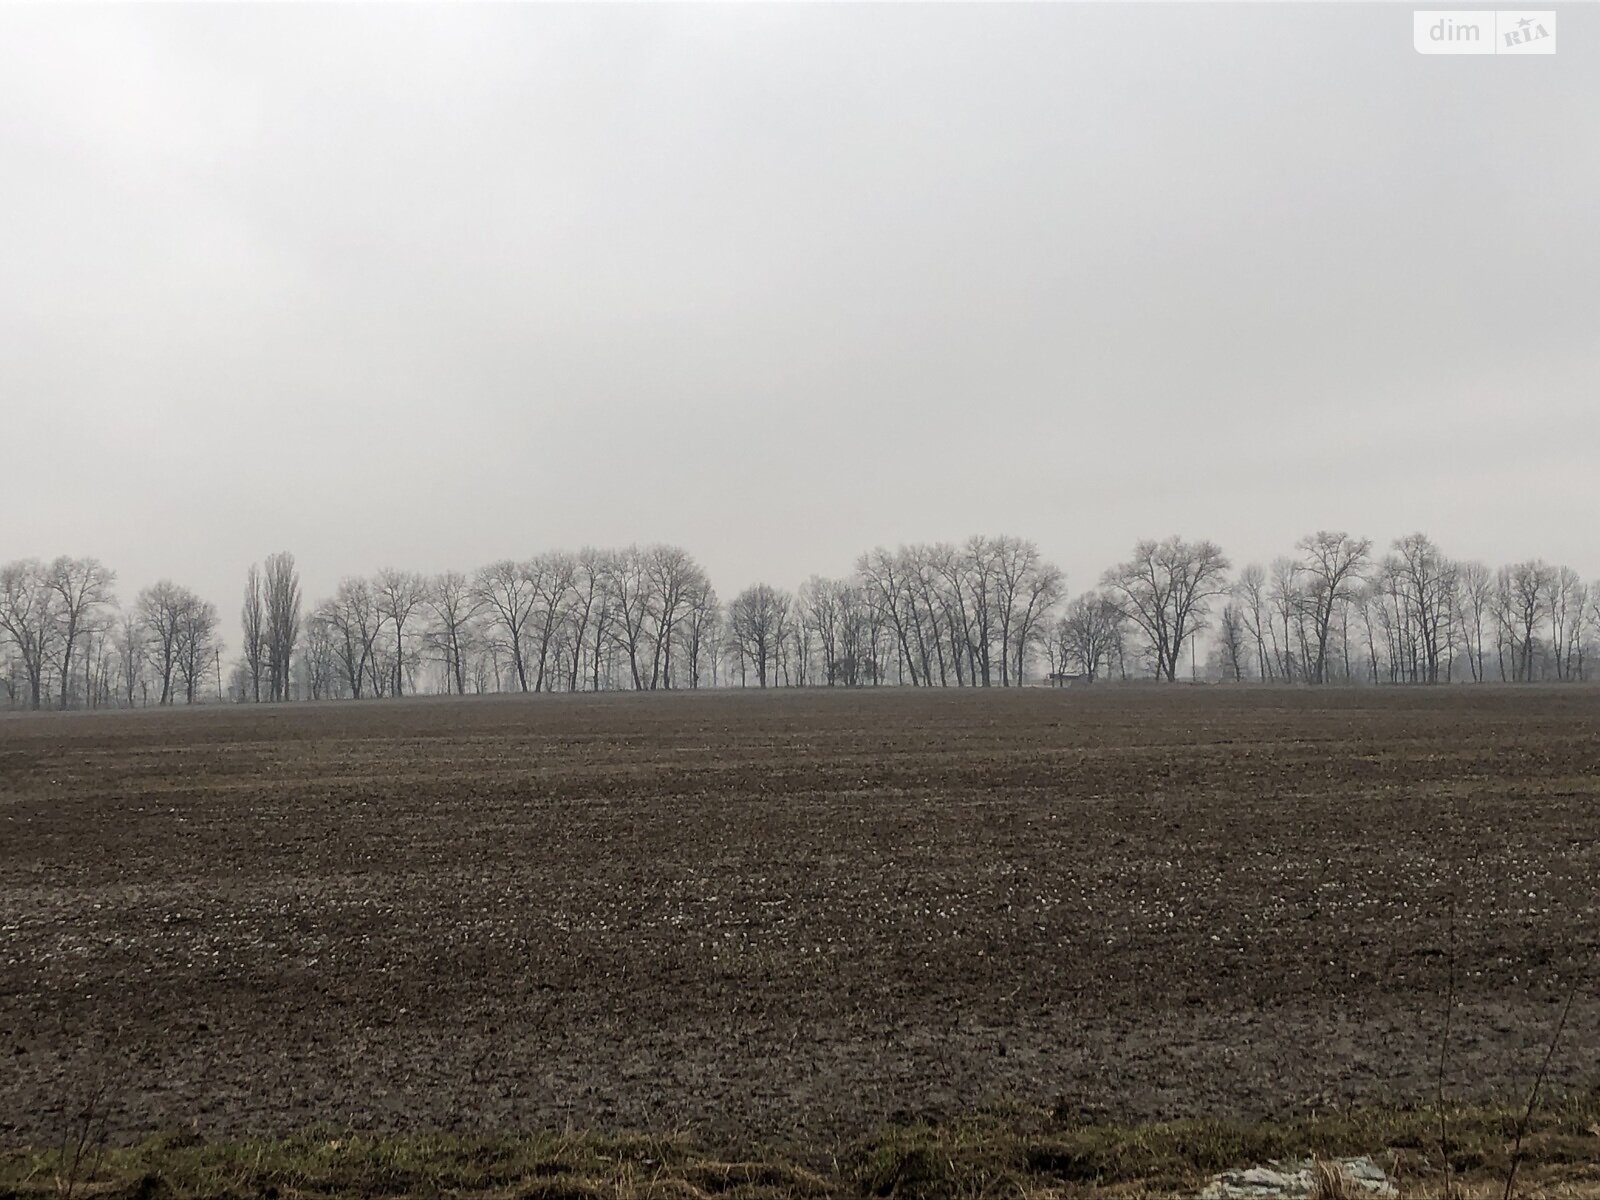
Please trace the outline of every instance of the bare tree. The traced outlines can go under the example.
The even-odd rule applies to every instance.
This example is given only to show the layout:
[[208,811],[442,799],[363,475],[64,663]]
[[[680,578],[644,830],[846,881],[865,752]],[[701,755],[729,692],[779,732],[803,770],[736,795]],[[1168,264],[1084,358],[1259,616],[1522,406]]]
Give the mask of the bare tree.
[[1371,543],[1369,539],[1355,538],[1342,531],[1320,530],[1301,539],[1296,546],[1302,553],[1298,566],[1308,583],[1306,599],[1311,615],[1314,650],[1309,663],[1311,682],[1319,684],[1328,682],[1328,647],[1336,605],[1349,600],[1361,582],[1361,574],[1370,557]]
[[1293,682],[1297,678],[1309,678],[1306,630],[1306,619],[1309,607],[1302,579],[1302,567],[1294,560],[1281,556],[1273,560],[1269,568],[1268,599],[1270,609],[1269,638],[1277,665],[1277,675],[1287,682]]
[[1158,543],[1146,540],[1137,544],[1133,558],[1106,571],[1102,584],[1124,617],[1140,629],[1148,639],[1158,674],[1170,682],[1176,681],[1179,656],[1186,641],[1195,633],[1210,598],[1225,590],[1225,575],[1230,564],[1218,546],[1209,541],[1189,542],[1175,536]]
[[1551,630],[1550,647],[1556,679],[1565,681],[1577,678],[1580,661],[1584,616],[1589,592],[1577,572],[1566,566],[1551,568],[1546,578],[1547,598],[1546,606]]
[[1276,668],[1267,653],[1267,635],[1271,630],[1271,620],[1267,606],[1266,571],[1258,564],[1249,564],[1240,574],[1233,591],[1240,615],[1252,643],[1259,677],[1264,681],[1276,676]]
[[336,694],[339,685],[338,672],[339,658],[334,626],[317,609],[306,622],[306,647],[301,659],[304,670],[304,694],[314,701],[329,698]]
[[1463,637],[1471,675],[1475,682],[1483,682],[1486,676],[1484,641],[1485,621],[1491,616],[1494,587],[1494,575],[1487,566],[1478,562],[1469,562],[1461,565],[1461,577],[1464,606]]
[[90,703],[94,708],[110,704],[115,700],[118,690],[120,656],[117,642],[118,632],[114,617],[107,613],[104,623],[93,635],[93,654],[85,653],[86,680],[92,678],[93,687],[90,691]]
[[[925,686],[948,686],[955,667],[952,651],[956,641],[951,623],[948,590],[935,564],[939,547],[918,544],[900,549],[899,556],[903,561],[903,574],[906,581],[905,601],[918,668]],[[986,600],[992,604],[993,593]]]
[[293,555],[286,552],[271,554],[265,561],[264,576],[264,600],[266,612],[266,661],[271,699],[275,702],[290,699],[290,663],[300,632],[301,608],[300,580]]
[[475,590],[491,620],[504,635],[504,642],[510,653],[520,691],[529,691],[526,662],[523,651],[527,628],[539,596],[524,566],[509,560],[501,560],[480,570],[475,579]]
[[1231,676],[1234,682],[1242,682],[1249,660],[1249,635],[1241,607],[1236,602],[1228,602],[1223,605],[1219,619],[1217,645],[1221,669],[1225,676]]
[[374,591],[378,612],[391,623],[395,649],[393,664],[391,695],[401,697],[404,692],[403,678],[407,659],[405,647],[405,629],[411,618],[423,603],[427,593],[425,580],[417,573],[385,568],[376,575]]
[[985,687],[991,686],[993,673],[992,651],[1003,619],[999,582],[1003,550],[997,540],[975,535],[964,545],[962,567],[964,572],[972,619],[969,643],[975,655],[977,677],[975,681]]
[[168,580],[162,580],[140,592],[137,603],[140,619],[148,633],[149,645],[160,686],[158,704],[163,706],[172,703],[174,679],[178,673],[185,644],[185,624],[198,600],[191,591]]
[[758,584],[744,590],[730,604],[728,618],[730,643],[741,664],[754,665],[759,688],[766,688],[776,666],[791,602],[787,594],[766,584]]
[[29,706],[35,710],[42,706],[46,670],[55,657],[60,635],[59,596],[52,585],[50,570],[36,558],[9,562],[0,568],[0,636],[13,647],[22,666],[28,690]]
[[606,601],[606,583],[610,570],[608,553],[586,546],[575,558],[572,597],[567,618],[570,626],[569,649],[571,656],[568,677],[568,690],[577,691],[584,676],[584,666],[591,641],[593,647],[591,684],[594,690],[599,691],[599,669],[601,649],[608,637],[609,610]]
[[1554,571],[1543,561],[1529,560],[1512,566],[1506,570],[1505,579],[1509,589],[1509,615],[1518,657],[1515,677],[1520,681],[1531,682],[1534,678],[1535,649],[1538,639],[1538,632],[1549,613],[1551,583]]
[[1056,629],[1059,656],[1063,666],[1072,666],[1091,681],[1099,678],[1103,670],[1109,666],[1123,618],[1118,606],[1100,592],[1090,591],[1075,598],[1068,606]]
[[1450,618],[1455,610],[1456,568],[1426,535],[1417,532],[1392,543],[1396,553],[1387,564],[1393,592],[1401,608],[1397,618],[1402,638],[1400,645],[1405,677],[1412,682],[1438,683],[1443,656],[1450,643]]
[[243,604],[241,610],[242,650],[246,676],[252,702],[260,703],[261,698],[261,685],[266,647],[266,627],[261,574],[258,566],[252,563],[248,572]]
[[879,547],[862,555],[857,563],[857,574],[867,602],[872,609],[875,622],[892,633],[901,662],[910,670],[912,685],[918,684],[917,663],[911,648],[911,623],[908,615],[910,591],[910,570],[904,548],[899,556]]
[[194,705],[200,685],[215,659],[220,656],[221,645],[216,638],[218,615],[215,605],[185,590],[177,610],[175,662],[184,687],[186,704]]
[[538,555],[524,566],[525,573],[534,595],[534,608],[530,625],[537,652],[534,691],[546,691],[547,677],[552,679],[560,675],[559,662],[554,673],[549,670],[552,664],[552,650],[566,621],[569,605],[574,602],[578,563],[574,556],[563,551]]
[[317,609],[315,618],[329,629],[332,649],[353,698],[361,699],[369,677],[376,678],[373,664],[375,647],[383,622],[370,582],[364,578],[352,577],[341,581],[335,596]]
[[637,690],[645,689],[646,677],[642,670],[640,655],[656,598],[649,572],[646,554],[635,545],[610,556],[605,579],[608,609],[611,615],[610,629],[613,640],[626,655],[633,686]]
[[672,652],[679,622],[688,614],[695,596],[709,588],[709,582],[699,564],[681,547],[657,544],[647,548],[644,554],[643,567],[652,599],[650,614],[652,627],[647,635],[653,649],[649,680],[650,688],[672,686]]
[[[1586,623],[1589,636],[1600,642],[1600,579],[1589,584],[1588,593],[1587,619]],[[1580,637],[1579,648],[1579,677],[1584,679],[1584,647],[1586,643]]]
[[827,686],[858,686],[860,677],[858,638],[852,640],[850,626],[852,610],[859,605],[859,594],[849,582],[813,576],[802,586],[797,602],[797,618],[806,622],[813,628],[822,658],[822,671]]
[[424,599],[432,618],[429,636],[444,657],[447,676],[454,684],[456,693],[462,695],[466,692],[465,655],[470,643],[474,624],[488,602],[466,576],[459,572],[446,572],[434,577],[427,586]]
[[993,539],[996,550],[995,582],[1001,627],[1001,643],[1008,655],[1002,667],[1002,685],[1013,680],[1018,687],[1024,684],[1026,656],[1048,614],[1060,600],[1063,584],[1062,571],[1044,559],[1033,542],[1008,536]]
[[104,608],[115,603],[113,591],[116,575],[96,559],[60,556],[50,564],[46,579],[57,598],[56,609],[60,635],[55,639],[59,649],[60,673],[59,706],[64,710],[68,705],[74,653],[82,636],[100,629],[98,622]]
[[131,610],[123,613],[117,628],[116,647],[119,687],[127,706],[132,707],[144,682],[143,674],[148,652],[148,632],[137,611]]
[[717,596],[703,572],[692,585],[687,599],[687,615],[682,622],[688,686],[692,689],[699,688],[705,662],[716,660],[714,651],[721,618],[721,612]]
[[[920,561],[915,565],[918,582],[930,572],[939,586],[933,594],[940,610],[944,635],[940,644],[948,644],[950,655],[949,666],[954,672],[958,686],[977,683],[979,673],[980,607],[985,620],[990,612],[988,603],[974,594],[979,574],[974,568],[976,548],[987,559],[984,539],[975,537],[960,550],[948,543],[936,543],[932,546],[914,548]],[[992,632],[985,624],[983,637]]]

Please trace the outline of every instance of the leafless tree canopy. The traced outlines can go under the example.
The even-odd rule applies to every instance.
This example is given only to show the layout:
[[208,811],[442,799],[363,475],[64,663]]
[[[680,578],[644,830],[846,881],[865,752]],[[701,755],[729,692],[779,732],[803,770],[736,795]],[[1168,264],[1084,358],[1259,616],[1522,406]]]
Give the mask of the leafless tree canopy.
[[163,705],[174,702],[177,688],[181,687],[186,700],[191,704],[199,697],[202,674],[212,653],[221,654],[215,639],[217,616],[215,607],[185,587],[163,580],[141,592],[137,602],[137,616],[142,626],[157,687],[157,703]]
[[67,708],[75,690],[81,683],[86,693],[95,689],[95,651],[105,654],[113,623],[115,574],[94,558],[70,558],[62,555],[48,564],[35,560],[16,561],[0,567],[0,653],[9,648],[12,660],[4,687],[12,704],[22,699],[34,709],[44,705],[48,685],[54,684],[54,698],[61,708]]
[[1143,541],[1136,546],[1133,558],[1106,571],[1102,584],[1114,608],[1143,634],[1153,656],[1156,675],[1175,681],[1183,648],[1200,630],[1210,599],[1225,590],[1229,562],[1218,546],[1209,541],[1189,542],[1173,536],[1161,542]]
[[667,545],[548,552],[430,576],[394,567],[341,580],[329,596],[303,613],[300,577],[292,554],[273,553],[244,577],[239,654],[224,673],[216,607],[166,579],[143,589],[126,609],[117,607],[114,573],[94,559],[18,560],[0,566],[0,700],[12,707],[165,704],[223,699],[256,702],[453,693],[871,686],[987,687],[1137,679],[1326,684],[1582,681],[1590,677],[1600,641],[1600,591],[1570,568],[1529,560],[1500,567],[1453,560],[1421,532],[1400,538],[1381,551],[1367,538],[1321,529],[1299,540],[1292,554],[1238,570],[1211,540],[1141,540],[1088,591],[1069,595],[1062,572],[1029,540],[1007,535],[868,550],[845,578],[809,577],[795,592],[764,582],[751,583],[724,605],[702,566],[682,547]]
[[268,556],[265,564],[264,581],[266,621],[264,654],[269,680],[271,698],[275,701],[288,699],[291,683],[291,665],[299,635],[301,612],[300,582],[293,555],[285,551]]

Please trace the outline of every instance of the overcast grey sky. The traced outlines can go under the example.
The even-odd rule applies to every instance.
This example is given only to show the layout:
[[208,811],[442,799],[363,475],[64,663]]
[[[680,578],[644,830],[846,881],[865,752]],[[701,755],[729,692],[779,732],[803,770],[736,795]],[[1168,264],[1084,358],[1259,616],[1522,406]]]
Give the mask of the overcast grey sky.
[[757,578],[792,587],[812,571],[842,575],[867,546],[1007,531],[1035,538],[1080,590],[1142,536],[1210,536],[1240,563],[1280,553],[1317,526],[1388,538],[1423,528],[1453,553],[1497,562],[1536,554],[1600,572],[1600,8],[1563,7],[1555,57],[1419,57],[1411,46],[1411,6],[236,6],[0,7],[0,325],[6,478],[0,556],[95,554],[119,569],[123,597],[166,575],[215,599],[232,627],[246,564],[280,547],[297,552],[311,601],[348,571],[461,568],[558,547],[667,539],[695,552],[725,596]]

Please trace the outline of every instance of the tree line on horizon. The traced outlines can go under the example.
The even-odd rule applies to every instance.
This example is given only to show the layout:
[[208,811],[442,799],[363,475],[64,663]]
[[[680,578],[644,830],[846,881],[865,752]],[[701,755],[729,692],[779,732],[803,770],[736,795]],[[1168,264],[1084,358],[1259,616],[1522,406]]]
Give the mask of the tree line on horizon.
[[1428,684],[1587,680],[1600,646],[1600,584],[1587,585],[1573,569],[1530,560],[1497,568],[1451,559],[1423,533],[1396,539],[1381,556],[1368,538],[1321,530],[1298,541],[1294,554],[1238,571],[1211,540],[1144,540],[1086,591],[1069,595],[1063,573],[1029,540],[1007,535],[867,550],[846,578],[811,577],[795,591],[754,583],[724,603],[692,554],[670,544],[548,553],[430,576],[394,568],[342,579],[329,597],[306,607],[293,555],[275,553],[247,572],[240,611],[242,646],[225,665],[217,605],[166,579],[118,605],[115,573],[94,558],[25,559],[0,564],[0,704],[25,708],[165,705],[206,701],[276,702],[450,693],[695,689],[703,687],[1007,687],[1042,682],[1149,679],[1300,683]]

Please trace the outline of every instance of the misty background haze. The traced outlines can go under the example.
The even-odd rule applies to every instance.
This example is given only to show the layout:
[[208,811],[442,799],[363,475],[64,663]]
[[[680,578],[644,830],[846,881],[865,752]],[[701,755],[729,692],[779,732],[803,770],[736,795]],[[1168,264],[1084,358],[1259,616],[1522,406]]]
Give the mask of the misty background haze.
[[1593,220],[1600,170],[1600,14],[1568,7],[1553,58],[1425,58],[1412,51],[1409,6],[656,7],[189,6],[0,8],[0,153],[7,504],[0,511],[0,559],[89,554],[116,568],[121,598],[168,576],[218,604],[231,655],[245,571],[274,549],[293,550],[311,604],[350,572],[463,569],[552,547],[667,542],[689,547],[725,598],[755,580],[792,588],[813,572],[842,576],[865,548],[1004,530],[1035,540],[1079,592],[1142,537],[1215,538],[1235,564],[1271,559],[1313,528],[1351,529],[1380,543],[1423,529],[1452,555],[1497,563],[1538,556],[1596,571],[1594,453],[1600,442],[1600,235]]

